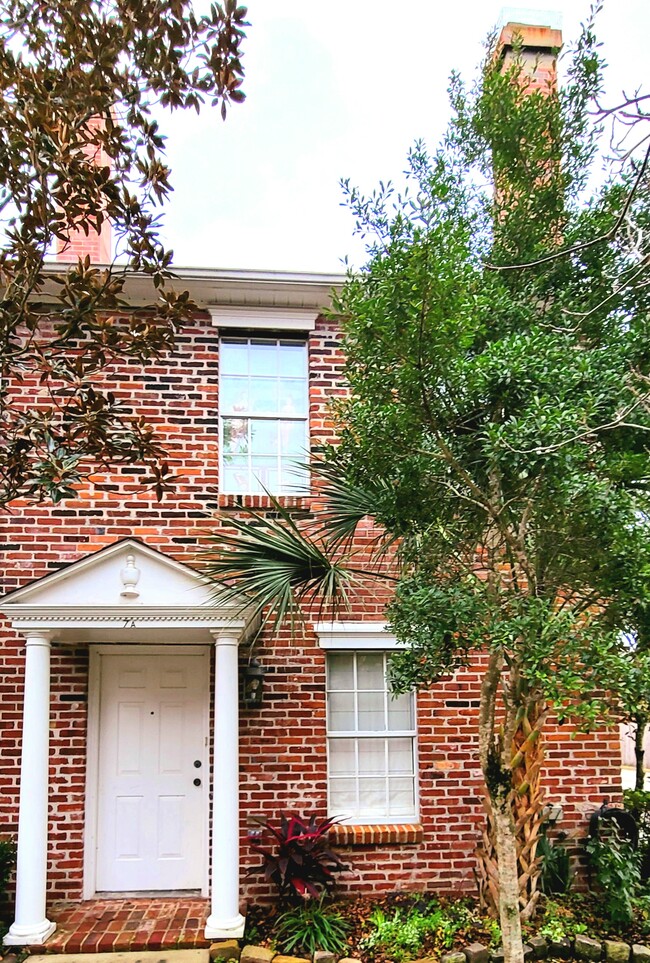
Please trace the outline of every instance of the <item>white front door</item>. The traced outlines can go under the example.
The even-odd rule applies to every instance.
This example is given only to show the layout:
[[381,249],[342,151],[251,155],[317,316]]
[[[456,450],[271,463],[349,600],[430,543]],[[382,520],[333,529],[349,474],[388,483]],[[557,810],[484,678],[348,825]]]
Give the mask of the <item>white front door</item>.
[[118,892],[198,889],[204,886],[206,869],[205,808],[207,801],[208,762],[207,729],[209,680],[209,661],[204,654],[146,654],[105,654],[101,656],[99,732],[96,891]]

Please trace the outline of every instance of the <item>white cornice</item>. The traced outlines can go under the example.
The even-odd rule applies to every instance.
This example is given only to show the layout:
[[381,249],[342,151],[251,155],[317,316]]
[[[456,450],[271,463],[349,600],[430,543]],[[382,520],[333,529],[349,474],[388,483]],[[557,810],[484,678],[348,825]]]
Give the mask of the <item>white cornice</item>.
[[105,623],[125,622],[152,625],[156,623],[183,622],[218,627],[228,626],[244,628],[248,620],[236,617],[242,610],[209,609],[204,606],[179,607],[135,606],[130,604],[111,606],[40,606],[19,604],[15,605],[5,604],[2,609],[16,626],[25,621],[34,622],[59,622],[67,624]]
[[[168,287],[188,291],[193,301],[202,309],[217,305],[254,306],[306,309],[318,312],[331,306],[332,291],[340,288],[346,278],[342,274],[213,269],[190,267],[175,267]],[[115,276],[123,275],[125,279],[124,295],[134,306],[156,302],[158,295],[148,275],[130,271],[119,265],[112,265]],[[69,266],[50,261],[45,267],[45,276],[63,273]],[[60,288],[46,283],[42,297],[56,296]],[[98,269],[107,269],[109,265],[97,265]]]
[[[161,644],[197,641],[197,630],[201,641],[209,642],[222,636],[235,637],[240,644],[246,644],[254,634],[257,622],[249,618],[242,618],[242,612],[206,611],[205,607],[163,609],[152,607],[137,609],[129,605],[98,608],[77,606],[60,609],[42,606],[6,605],[3,610],[9,618],[13,629],[27,637],[31,631],[39,632],[46,631],[61,642],[78,641],[92,642],[98,638],[103,641],[156,642]],[[106,630],[109,636],[101,635]]]

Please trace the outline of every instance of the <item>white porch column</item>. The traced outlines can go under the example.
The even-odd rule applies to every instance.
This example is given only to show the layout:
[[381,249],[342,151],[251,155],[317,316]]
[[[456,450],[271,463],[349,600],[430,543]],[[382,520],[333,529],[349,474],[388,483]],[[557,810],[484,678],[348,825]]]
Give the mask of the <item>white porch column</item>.
[[54,932],[57,926],[46,918],[47,827],[48,821],[49,747],[50,697],[50,632],[34,630],[26,632],[23,726],[16,881],[16,917],[4,941],[9,945],[41,944]]
[[214,745],[212,832],[211,909],[205,928],[205,938],[235,938],[243,936],[245,921],[239,910],[239,737],[238,634],[233,630],[215,631]]

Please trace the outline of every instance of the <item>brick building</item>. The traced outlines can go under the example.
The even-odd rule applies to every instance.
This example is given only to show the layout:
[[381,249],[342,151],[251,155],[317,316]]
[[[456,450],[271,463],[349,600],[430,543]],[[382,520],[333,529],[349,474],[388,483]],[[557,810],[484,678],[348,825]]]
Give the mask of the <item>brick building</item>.
[[[344,622],[307,621],[297,634],[258,638],[253,652],[266,671],[262,703],[254,707],[241,705],[240,682],[256,627],[242,614],[210,604],[210,589],[197,574],[197,557],[214,509],[227,513],[268,505],[260,481],[297,514],[318,510],[317,496],[297,493],[290,462],[311,443],[334,437],[328,401],[344,391],[336,324],[322,315],[338,276],[196,270],[177,272],[200,310],[179,338],[176,353],[143,369],[127,364],[110,372],[112,389],[158,427],[180,481],[159,504],[131,469],[92,478],[75,500],[58,506],[15,504],[2,517],[2,704],[1,709],[3,830],[18,834],[17,909],[9,943],[42,944],[54,930],[47,911],[53,900],[92,900],[102,894],[198,893],[210,899],[205,936],[242,935],[241,899],[269,897],[265,883],[239,873],[258,861],[246,844],[255,816],[276,819],[281,812],[344,816],[333,835],[354,869],[343,881],[346,889],[472,891],[475,850],[483,822],[476,724],[479,672],[468,667],[427,692],[388,699],[384,673],[386,656],[396,644],[382,624],[386,598],[376,586],[360,586]],[[549,733],[546,757],[547,802],[563,806],[562,830],[581,834],[588,814],[620,787],[618,732],[576,735],[565,725]],[[133,277],[127,289],[135,305],[145,295],[144,280]]]

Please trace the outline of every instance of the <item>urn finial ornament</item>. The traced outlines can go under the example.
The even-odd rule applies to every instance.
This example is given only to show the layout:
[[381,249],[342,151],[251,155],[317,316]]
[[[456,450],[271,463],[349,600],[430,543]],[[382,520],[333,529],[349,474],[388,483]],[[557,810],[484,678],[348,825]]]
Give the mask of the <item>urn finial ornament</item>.
[[126,565],[120,570],[120,576],[123,586],[121,597],[127,599],[134,599],[139,596],[139,592],[136,587],[140,577],[140,571],[135,563],[135,554],[129,553],[126,559]]

